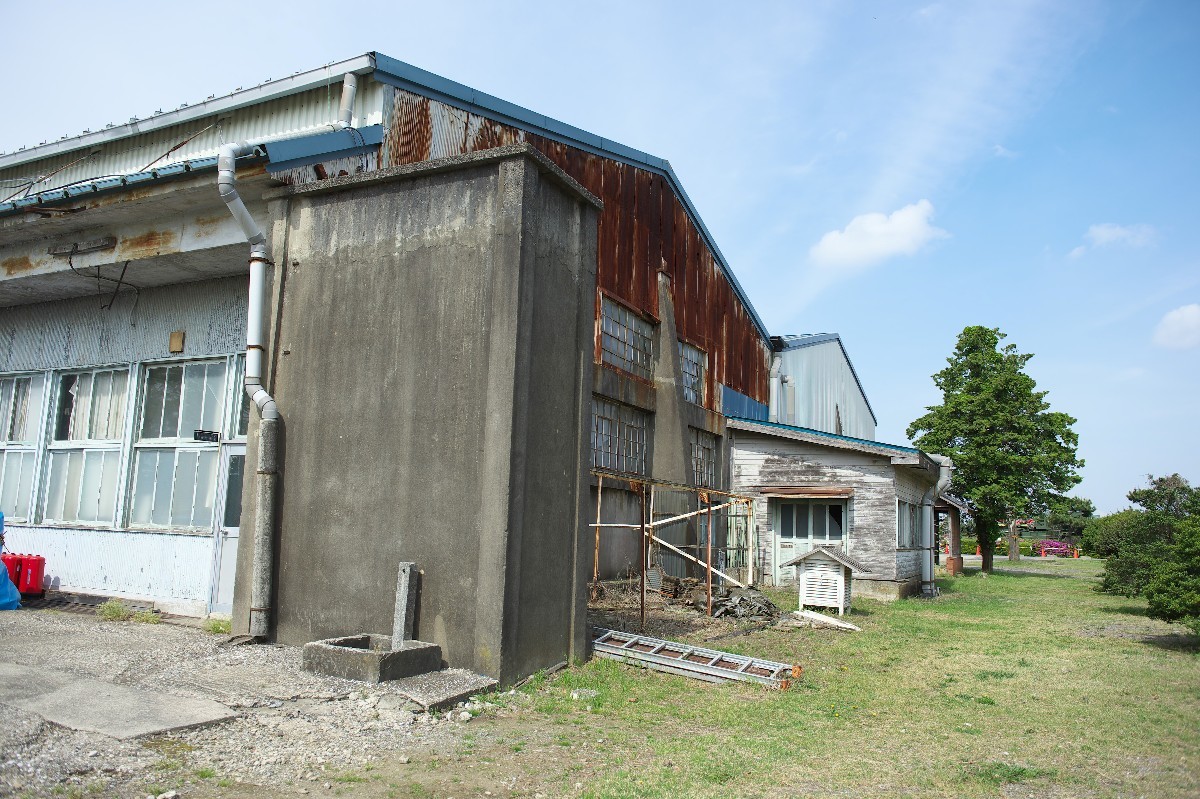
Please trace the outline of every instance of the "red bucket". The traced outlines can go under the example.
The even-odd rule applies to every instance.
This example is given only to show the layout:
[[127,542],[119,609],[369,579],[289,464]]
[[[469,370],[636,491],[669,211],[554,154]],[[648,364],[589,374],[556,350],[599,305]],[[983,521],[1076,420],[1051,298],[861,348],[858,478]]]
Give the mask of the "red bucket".
[[0,557],[7,571],[9,578],[14,585],[18,585],[22,556],[10,553],[3,553]]
[[17,586],[20,593],[30,595],[44,595],[43,582],[45,563],[45,557],[38,555],[21,555],[21,566]]

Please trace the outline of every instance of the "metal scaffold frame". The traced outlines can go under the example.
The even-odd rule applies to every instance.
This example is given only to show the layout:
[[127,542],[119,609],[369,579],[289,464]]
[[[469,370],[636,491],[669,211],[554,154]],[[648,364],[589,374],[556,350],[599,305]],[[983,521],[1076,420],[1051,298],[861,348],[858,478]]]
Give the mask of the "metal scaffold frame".
[[[692,486],[593,469],[591,474],[597,478],[596,522],[590,526],[594,529],[594,553],[591,594],[594,599],[600,595],[600,561],[601,531],[606,530],[640,530],[640,624],[645,629],[646,594],[651,551],[654,547],[660,547],[704,570],[707,597],[706,614],[712,616],[712,597],[714,577],[744,589],[753,586],[756,566],[756,533],[754,521],[754,498],[716,489]],[[640,497],[640,523],[602,523],[602,507],[606,480],[610,485],[626,487]],[[679,546],[663,539],[659,531],[691,520],[700,519],[703,525],[703,544]],[[655,501],[666,492],[695,496],[699,509],[655,519]],[[725,519],[724,542],[714,547],[714,512]],[[745,566],[719,568],[713,565],[714,555]],[[728,572],[744,570],[744,579],[739,579]],[[686,549],[697,550],[696,554],[688,553]]]

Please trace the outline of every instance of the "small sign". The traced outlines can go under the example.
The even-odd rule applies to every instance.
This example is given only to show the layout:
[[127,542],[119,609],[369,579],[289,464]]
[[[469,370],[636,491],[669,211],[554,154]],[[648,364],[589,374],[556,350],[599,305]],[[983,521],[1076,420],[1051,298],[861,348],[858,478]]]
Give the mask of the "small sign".
[[220,441],[220,435],[218,431],[194,430],[193,438],[196,441],[216,443]]

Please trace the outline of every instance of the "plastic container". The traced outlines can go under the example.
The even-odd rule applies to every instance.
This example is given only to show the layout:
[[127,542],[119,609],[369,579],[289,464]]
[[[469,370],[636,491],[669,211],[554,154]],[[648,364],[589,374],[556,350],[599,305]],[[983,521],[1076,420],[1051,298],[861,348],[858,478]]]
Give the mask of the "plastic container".
[[7,569],[8,577],[14,585],[18,585],[22,556],[11,553],[3,553],[0,558],[3,562],[4,567]]
[[22,595],[44,595],[44,590],[42,586],[45,568],[45,557],[38,555],[21,555],[21,567],[17,587]]

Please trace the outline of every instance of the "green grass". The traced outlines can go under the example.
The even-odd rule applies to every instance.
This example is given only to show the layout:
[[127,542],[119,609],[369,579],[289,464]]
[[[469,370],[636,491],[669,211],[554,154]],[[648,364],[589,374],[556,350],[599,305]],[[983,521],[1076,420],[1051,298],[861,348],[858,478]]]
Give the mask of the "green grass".
[[101,620],[108,621],[128,621],[133,615],[133,611],[129,607],[119,600],[111,599],[97,606],[96,614]]
[[159,624],[161,621],[160,615],[156,612],[151,610],[143,610],[132,613],[131,621],[138,623],[151,624]]
[[202,629],[211,634],[218,635],[228,635],[231,631],[231,623],[229,619],[215,618],[207,618],[202,623]]
[[[572,793],[591,799],[642,797],[907,796],[1000,797],[1011,783],[1026,783],[1019,794],[1102,797],[1152,795],[1165,798],[1194,796],[1200,767],[1200,659],[1196,640],[1143,616],[1144,603],[1094,592],[1102,562],[1088,559],[1010,563],[997,559],[997,573],[941,579],[942,596],[935,600],[910,599],[889,604],[859,601],[849,619],[863,628],[863,633],[771,628],[706,645],[804,666],[804,677],[786,693],[750,684],[711,685],[597,659],[530,685],[522,728],[542,728],[542,747],[505,743],[508,759],[546,787],[545,794]],[[794,608],[794,593],[779,591],[773,599]],[[561,747],[566,758],[535,754]],[[589,692],[585,701],[570,695],[583,688]]]

